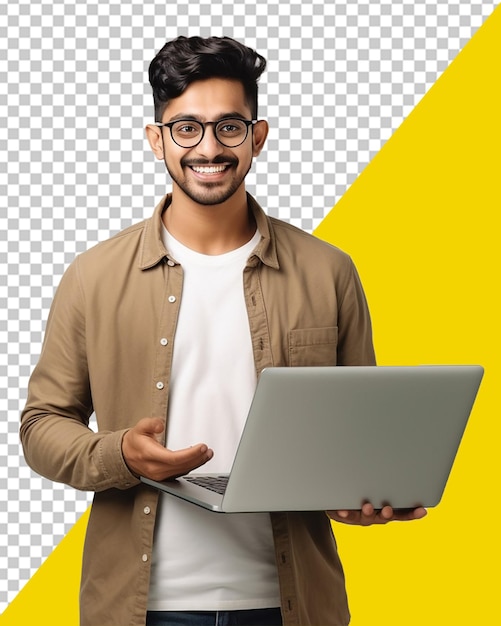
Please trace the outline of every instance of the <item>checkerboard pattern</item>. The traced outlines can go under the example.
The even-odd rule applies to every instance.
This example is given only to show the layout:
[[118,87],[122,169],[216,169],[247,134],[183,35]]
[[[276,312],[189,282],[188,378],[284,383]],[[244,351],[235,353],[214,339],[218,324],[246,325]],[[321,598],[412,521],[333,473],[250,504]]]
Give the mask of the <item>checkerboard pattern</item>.
[[18,440],[19,413],[25,401],[27,381],[39,355],[47,313],[56,287],[65,268],[78,253],[148,215],[169,184],[162,163],[155,161],[144,138],[144,125],[152,120],[153,110],[147,72],[149,62],[166,41],[180,35],[229,35],[255,48],[269,60],[260,88],[260,116],[269,119],[271,130],[267,146],[248,178],[248,188],[269,212],[311,232],[494,9],[496,2],[477,0],[351,0],[331,2],[320,0],[223,0],[216,4],[207,0],[18,0],[0,0],[0,580],[0,611],[14,597],[91,502],[91,494],[80,493],[37,476],[24,463]]

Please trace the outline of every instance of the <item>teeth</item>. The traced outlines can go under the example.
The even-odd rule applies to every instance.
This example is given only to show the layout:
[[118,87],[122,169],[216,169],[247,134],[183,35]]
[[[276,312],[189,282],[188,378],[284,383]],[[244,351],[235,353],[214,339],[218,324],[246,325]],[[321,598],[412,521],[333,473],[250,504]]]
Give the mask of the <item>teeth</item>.
[[195,172],[205,174],[210,174],[219,173],[225,170],[226,169],[226,165],[223,165],[219,166],[192,166],[192,168]]

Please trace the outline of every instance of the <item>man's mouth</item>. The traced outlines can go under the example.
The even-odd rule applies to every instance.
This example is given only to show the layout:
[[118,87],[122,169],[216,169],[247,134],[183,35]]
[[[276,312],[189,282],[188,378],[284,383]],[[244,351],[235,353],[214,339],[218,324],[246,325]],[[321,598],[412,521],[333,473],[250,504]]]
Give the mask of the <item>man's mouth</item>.
[[201,174],[215,174],[220,173],[226,170],[229,166],[229,164],[220,165],[202,166],[193,165],[189,166],[194,172]]

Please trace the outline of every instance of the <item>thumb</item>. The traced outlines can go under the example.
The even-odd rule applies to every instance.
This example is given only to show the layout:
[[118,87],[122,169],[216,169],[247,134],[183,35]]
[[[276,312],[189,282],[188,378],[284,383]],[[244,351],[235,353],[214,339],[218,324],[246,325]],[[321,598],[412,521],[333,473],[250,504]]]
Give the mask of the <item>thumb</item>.
[[164,425],[163,421],[159,418],[142,418],[136,425],[136,429],[142,434],[148,436],[153,436],[160,433],[164,431]]

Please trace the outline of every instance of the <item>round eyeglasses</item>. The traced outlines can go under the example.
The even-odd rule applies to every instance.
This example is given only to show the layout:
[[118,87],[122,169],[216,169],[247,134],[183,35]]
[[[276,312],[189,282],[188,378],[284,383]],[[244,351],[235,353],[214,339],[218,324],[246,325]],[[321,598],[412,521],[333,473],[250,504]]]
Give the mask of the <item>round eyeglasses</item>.
[[192,148],[198,145],[202,141],[207,126],[212,124],[216,140],[225,147],[234,148],[242,144],[247,138],[249,127],[257,123],[257,120],[247,120],[236,118],[224,118],[213,122],[202,122],[191,119],[183,119],[165,123],[157,122],[153,124],[159,127],[169,127],[173,141],[179,146],[183,148]]

